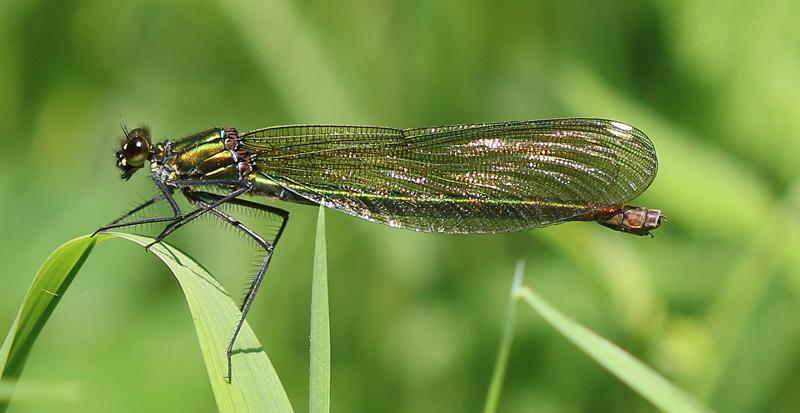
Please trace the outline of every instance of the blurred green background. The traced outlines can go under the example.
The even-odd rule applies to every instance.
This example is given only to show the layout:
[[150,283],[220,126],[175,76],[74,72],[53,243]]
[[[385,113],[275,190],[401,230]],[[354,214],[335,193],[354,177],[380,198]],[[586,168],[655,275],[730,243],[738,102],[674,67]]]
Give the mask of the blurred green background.
[[[414,233],[373,224],[335,212],[327,214],[333,362],[332,408],[340,412],[412,412],[479,411],[485,396],[516,260],[527,260],[526,282],[561,310],[620,345],[717,410],[727,412],[792,412],[800,410],[800,183],[800,4],[796,1],[680,1],[480,0],[199,1],[3,0],[0,7],[0,193],[0,331],[7,331],[38,267],[62,242],[93,231],[156,192],[146,173],[121,182],[112,156],[121,137],[120,116],[131,127],[149,124],[156,140],[172,139],[213,126],[231,126],[243,131],[272,125],[298,123],[367,124],[404,127],[575,116],[617,119],[639,127],[651,137],[659,153],[660,171],[655,183],[635,204],[662,209],[669,220],[650,240],[613,232],[594,224],[578,223],[498,236],[451,236]],[[178,286],[163,264],[138,246],[115,239],[99,245],[41,335],[29,359],[22,383],[30,391],[11,404],[11,412],[216,411],[189,313]],[[645,412],[655,410],[526,309],[522,310],[501,405],[503,411],[572,412]],[[308,339],[311,264],[316,208],[284,204],[292,215],[249,320],[275,365],[297,411],[307,411]],[[173,234],[168,241],[193,255],[235,293],[241,292],[259,257],[255,247],[208,218]]]

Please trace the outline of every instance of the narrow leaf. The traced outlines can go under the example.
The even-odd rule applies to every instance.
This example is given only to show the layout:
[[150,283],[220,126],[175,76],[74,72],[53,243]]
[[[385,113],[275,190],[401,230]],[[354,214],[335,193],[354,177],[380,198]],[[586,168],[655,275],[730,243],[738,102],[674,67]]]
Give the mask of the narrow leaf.
[[[150,248],[171,270],[181,284],[191,311],[209,377],[220,412],[293,412],[287,395],[265,351],[247,323],[243,327],[237,340],[233,355],[233,374],[230,381],[223,378],[227,373],[226,349],[240,313],[237,306],[215,278],[199,264],[175,248],[162,242]],[[152,242],[152,238],[129,234],[115,233],[118,237],[130,240],[144,246]]]
[[569,340],[601,365],[658,408],[666,412],[685,413],[707,413],[713,411],[694,397],[680,389],[665,378],[637,359],[619,347],[561,313],[531,289],[523,286],[519,291],[520,296],[538,313],[550,324]]
[[[243,327],[238,339],[233,358],[233,377],[229,382],[223,378],[227,372],[226,348],[240,313],[237,306],[217,281],[200,265],[173,247],[161,242],[150,249],[170,267],[183,289],[192,314],[208,373],[220,412],[292,412],[290,402],[269,359],[247,323]],[[115,236],[129,240],[144,246],[152,242],[152,238],[120,233],[86,236],[67,242],[56,250],[44,264],[35,278],[19,312],[0,351],[0,377],[3,381],[3,393],[10,394],[21,373],[28,354],[36,338],[85,260],[97,242]],[[8,400],[0,400],[0,412],[6,411]]]
[[509,300],[509,306],[505,317],[503,330],[490,384],[490,386],[484,409],[484,413],[493,413],[497,411],[499,400],[508,363],[513,338],[515,322],[517,302],[519,298],[519,290],[521,286],[524,269],[524,260],[518,261],[514,279]]
[[[102,234],[95,237],[83,236],[67,242],[54,251],[42,266],[33,281],[0,351],[0,378],[4,383],[4,393],[10,394],[23,369],[29,353],[37,337],[96,243],[110,237]],[[10,398],[0,401],[0,413],[7,409]]]
[[311,319],[310,368],[310,413],[326,413],[330,411],[330,331],[327,276],[327,260],[325,226],[325,208],[320,206],[318,217],[315,245],[315,253],[312,284]]

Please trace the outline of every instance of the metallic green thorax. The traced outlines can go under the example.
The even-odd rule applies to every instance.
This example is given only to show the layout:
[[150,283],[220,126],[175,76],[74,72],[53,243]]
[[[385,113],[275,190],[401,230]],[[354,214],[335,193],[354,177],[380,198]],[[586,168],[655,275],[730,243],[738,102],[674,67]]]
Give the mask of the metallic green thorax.
[[250,170],[249,156],[239,148],[239,142],[235,129],[223,128],[215,128],[172,142],[168,141],[155,147],[155,161],[152,166],[167,182],[175,180],[198,180],[209,179],[240,180],[245,178]]
[[262,174],[254,173],[255,165],[253,155],[242,147],[242,139],[233,128],[215,128],[175,141],[168,141],[154,147],[154,161],[150,167],[167,183],[178,180],[227,180],[248,181],[253,184],[251,194],[273,199],[303,203],[311,203],[305,199],[296,197]]

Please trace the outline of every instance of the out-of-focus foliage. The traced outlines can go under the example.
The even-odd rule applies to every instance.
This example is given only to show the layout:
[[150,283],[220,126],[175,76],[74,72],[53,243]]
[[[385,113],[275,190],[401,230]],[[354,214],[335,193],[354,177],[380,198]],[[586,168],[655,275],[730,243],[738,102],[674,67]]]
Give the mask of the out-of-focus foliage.
[[[617,233],[590,223],[574,223],[533,231],[493,236],[451,236],[410,233],[330,212],[328,224],[332,359],[332,408],[336,411],[474,411],[483,406],[514,265],[518,257],[527,260],[526,281],[556,307],[625,348],[721,412],[796,411],[800,403],[800,252],[800,131],[800,3],[784,0],[761,2],[708,0],[665,2],[383,0],[298,1],[8,1],[0,2],[0,264],[0,331],[8,330],[34,273],[52,250],[67,240],[96,229],[155,192],[145,173],[121,182],[112,157],[120,137],[119,116],[131,127],[147,122],[157,140],[171,139],[216,125],[246,130],[286,123],[355,123],[404,127],[572,116],[604,117],[631,123],[649,134],[657,148],[661,167],[654,185],[635,203],[663,210],[669,219],[651,240]],[[214,411],[215,407],[188,311],[177,284],[158,260],[128,243],[109,241],[98,247],[48,323],[31,354],[20,388],[29,396],[12,404],[9,411]],[[531,314],[522,311],[500,408],[505,411],[653,411],[652,407]],[[302,410],[308,397],[308,330],[315,208],[290,205],[291,218],[249,320],[269,354],[296,409]],[[169,241],[190,253],[235,292],[255,270],[256,247],[207,218],[171,235]],[[66,401],[49,391],[37,399],[35,389],[64,385],[77,389]],[[276,222],[251,216],[255,229],[269,231]]]

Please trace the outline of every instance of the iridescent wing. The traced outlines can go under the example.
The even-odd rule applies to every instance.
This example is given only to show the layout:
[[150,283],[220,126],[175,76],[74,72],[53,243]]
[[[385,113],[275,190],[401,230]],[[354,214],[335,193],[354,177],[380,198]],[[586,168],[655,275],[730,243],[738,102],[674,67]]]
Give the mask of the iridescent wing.
[[363,126],[283,126],[252,131],[243,136],[243,147],[255,155],[255,172],[265,179],[273,181],[305,199],[367,220],[418,231],[452,233],[493,233],[534,228],[577,219],[596,209],[628,202],[646,189],[655,178],[657,167],[655,149],[645,134],[629,125],[609,120],[572,118],[518,122],[456,125],[405,130]]

